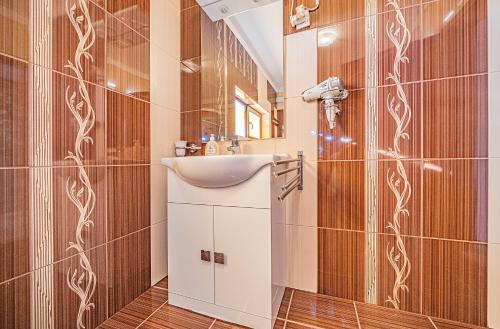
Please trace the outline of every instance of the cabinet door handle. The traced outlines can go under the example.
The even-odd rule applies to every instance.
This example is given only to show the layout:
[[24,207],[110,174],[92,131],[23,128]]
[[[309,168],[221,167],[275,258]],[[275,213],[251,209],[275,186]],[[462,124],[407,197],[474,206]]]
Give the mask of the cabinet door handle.
[[224,265],[225,263],[225,257],[224,253],[222,253],[214,252],[214,262],[218,264]]
[[201,260],[203,261],[210,262],[211,260],[211,252],[209,251],[201,250]]

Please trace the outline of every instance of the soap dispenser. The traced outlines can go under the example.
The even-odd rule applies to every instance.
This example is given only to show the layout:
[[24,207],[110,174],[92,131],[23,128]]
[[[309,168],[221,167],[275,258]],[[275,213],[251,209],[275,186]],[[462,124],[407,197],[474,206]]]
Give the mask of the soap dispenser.
[[215,136],[216,135],[212,134],[210,135],[210,139],[206,146],[206,155],[211,156],[220,154],[219,153],[219,146],[217,142],[215,140]]

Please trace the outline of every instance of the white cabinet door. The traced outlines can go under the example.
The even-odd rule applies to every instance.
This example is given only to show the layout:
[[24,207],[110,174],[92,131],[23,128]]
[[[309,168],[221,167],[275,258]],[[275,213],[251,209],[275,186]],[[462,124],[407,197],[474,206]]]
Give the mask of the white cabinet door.
[[[168,262],[168,266],[169,292],[212,303],[214,302],[214,274],[213,251],[213,207],[209,206],[180,204],[168,203],[168,247],[169,251]],[[201,250],[210,251],[210,261],[205,261],[201,259]]]
[[224,253],[224,264],[215,263],[215,304],[259,316],[271,318],[271,216],[270,209],[260,209],[225,207],[214,207],[214,253]]

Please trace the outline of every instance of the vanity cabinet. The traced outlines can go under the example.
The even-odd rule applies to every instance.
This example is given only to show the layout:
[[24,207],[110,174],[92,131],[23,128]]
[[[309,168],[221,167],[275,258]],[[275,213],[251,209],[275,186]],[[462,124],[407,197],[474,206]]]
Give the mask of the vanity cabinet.
[[168,261],[169,303],[187,309],[223,320],[258,329],[272,329],[277,315],[286,284],[285,269],[285,225],[283,204],[276,199],[282,182],[274,177],[271,164],[262,168],[247,180],[237,185],[221,188],[205,188],[195,186],[185,181],[171,168],[168,172]]
[[261,209],[226,207],[184,204],[169,204],[169,270],[169,289],[174,293],[194,298],[199,300],[263,317],[269,316],[272,301],[266,297],[271,291],[269,284],[271,280],[271,255],[268,251],[271,247],[270,209]]

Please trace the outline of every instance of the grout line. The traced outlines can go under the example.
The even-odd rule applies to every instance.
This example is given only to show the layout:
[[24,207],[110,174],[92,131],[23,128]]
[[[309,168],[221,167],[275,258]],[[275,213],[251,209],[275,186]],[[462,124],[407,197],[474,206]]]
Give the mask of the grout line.
[[168,291],[168,289],[161,287],[156,286],[152,286],[152,288],[158,289],[166,291]]
[[361,326],[359,316],[357,309],[356,303],[357,302],[353,301],[354,308],[356,316],[358,327],[360,329],[361,329]]
[[136,327],[136,329],[139,328],[148,320],[157,312],[158,312],[158,310],[168,303],[168,297],[166,302],[165,302],[161,305],[153,312],[142,322]]
[[438,328],[435,324],[431,317],[427,316],[429,317],[427,317],[435,329],[439,329]]
[[215,317],[212,323],[208,329],[211,329],[213,327],[217,320]]
[[[325,329],[325,328],[304,323],[291,320],[288,320],[285,322],[289,322],[292,324],[295,324],[309,328],[316,329]],[[285,325],[284,329],[286,329],[286,323],[285,324]]]
[[285,324],[286,326],[286,321],[288,321],[289,312],[291,307],[292,302],[295,290],[296,289],[292,289],[292,292],[290,298],[289,304],[287,310],[287,312],[285,318]]

